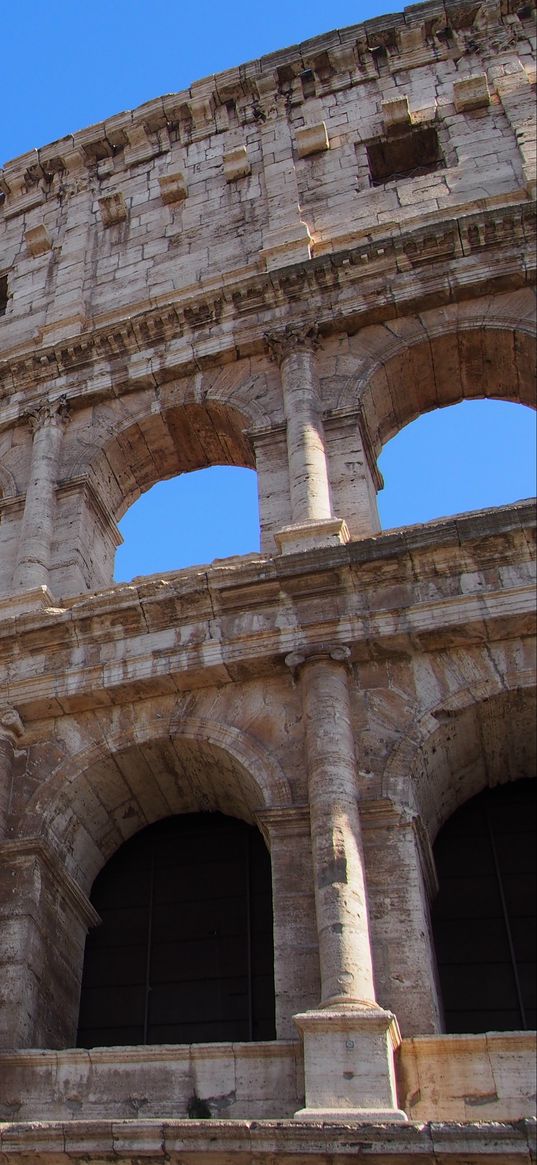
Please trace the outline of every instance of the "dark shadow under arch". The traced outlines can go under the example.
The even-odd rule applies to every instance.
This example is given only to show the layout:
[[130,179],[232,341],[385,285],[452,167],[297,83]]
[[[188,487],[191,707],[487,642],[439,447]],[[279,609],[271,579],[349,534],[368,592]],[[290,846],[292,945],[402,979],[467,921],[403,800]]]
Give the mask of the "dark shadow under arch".
[[537,786],[535,780],[525,779],[483,791],[457,810],[440,831],[434,849],[440,888],[433,910],[433,928],[441,991],[443,996],[446,1031],[454,1033],[535,1029],[536,1025],[535,994],[536,972],[535,930],[536,915],[535,820]]
[[91,898],[103,922],[87,936],[77,1045],[82,1047],[147,1044],[180,1044],[275,1039],[275,1020],[270,859],[261,836],[256,828],[219,813],[199,813],[167,818],[139,832],[119,849],[95,880]]

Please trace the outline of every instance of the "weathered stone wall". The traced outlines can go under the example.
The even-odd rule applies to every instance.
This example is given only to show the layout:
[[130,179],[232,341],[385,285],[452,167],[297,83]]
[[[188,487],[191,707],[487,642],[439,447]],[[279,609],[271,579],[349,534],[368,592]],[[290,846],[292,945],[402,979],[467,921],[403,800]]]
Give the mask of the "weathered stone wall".
[[[379,451],[393,434],[425,410],[484,395],[531,404],[535,396],[533,62],[527,8],[484,4],[428,5],[321,38],[200,83],[6,165],[0,181],[0,295],[0,476],[0,1043],[6,1086],[0,1117],[29,1120],[32,1103],[42,1119],[172,1117],[175,1092],[183,1116],[195,1060],[213,1116],[289,1117],[305,1120],[467,1120],[483,1100],[486,1119],[514,1120],[530,1112],[527,1037],[520,1037],[506,1070],[503,1044],[444,1037],[429,916],[437,885],[432,846],[441,824],[467,799],[488,786],[535,775],[534,508],[528,503],[380,534],[376,502]],[[274,1045],[150,1053],[141,1093],[139,1052],[70,1053],[75,1041],[85,933],[97,920],[89,899],[95,876],[128,836],[169,814],[209,809],[256,823],[271,850],[277,1039]],[[155,481],[215,463],[257,468],[262,553],[113,587],[118,519]],[[494,1098],[485,1081],[505,1070]]]

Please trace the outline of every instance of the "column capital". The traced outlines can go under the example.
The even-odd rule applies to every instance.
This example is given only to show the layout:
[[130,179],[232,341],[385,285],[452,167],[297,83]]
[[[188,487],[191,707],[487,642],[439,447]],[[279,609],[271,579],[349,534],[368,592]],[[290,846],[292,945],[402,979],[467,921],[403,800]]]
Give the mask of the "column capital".
[[13,744],[24,733],[24,726],[20,716],[16,709],[8,705],[2,705],[0,708],[0,739],[8,740]]
[[288,325],[280,330],[264,333],[264,339],[271,359],[281,366],[286,357],[298,351],[306,351],[313,352],[319,347],[320,339],[317,324],[304,324]]
[[69,406],[66,395],[62,394],[58,399],[45,401],[35,409],[29,411],[25,414],[24,418],[31,428],[33,433],[38,431],[48,424],[51,424],[58,427],[66,423],[69,418],[70,413]]
[[322,644],[307,646],[300,650],[291,652],[285,656],[285,664],[291,671],[296,672],[306,664],[323,660],[340,663],[347,665],[350,659],[351,651],[348,646],[341,644]]

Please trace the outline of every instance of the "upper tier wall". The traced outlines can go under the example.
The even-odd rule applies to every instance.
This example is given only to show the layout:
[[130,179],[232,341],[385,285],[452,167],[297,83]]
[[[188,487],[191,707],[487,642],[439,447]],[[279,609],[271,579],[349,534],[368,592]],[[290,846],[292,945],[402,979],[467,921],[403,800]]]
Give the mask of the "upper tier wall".
[[430,3],[318,38],[192,85],[189,90],[163,97],[10,162],[0,173],[0,341],[2,358],[50,344],[167,303],[188,302],[201,288],[236,288],[251,276],[346,248],[490,205],[525,201],[533,193],[535,145],[530,136],[534,68],[528,7],[520,3],[464,2],[459,4]]

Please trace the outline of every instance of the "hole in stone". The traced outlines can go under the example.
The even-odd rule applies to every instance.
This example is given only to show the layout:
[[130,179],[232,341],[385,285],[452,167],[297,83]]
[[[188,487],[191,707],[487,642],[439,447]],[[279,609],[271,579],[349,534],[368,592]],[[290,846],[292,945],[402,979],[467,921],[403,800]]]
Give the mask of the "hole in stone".
[[388,181],[427,173],[444,166],[444,161],[436,129],[430,126],[411,130],[396,137],[370,142],[366,147],[372,185],[382,185]]
[[8,299],[8,279],[7,274],[0,274],[0,316],[6,313]]

